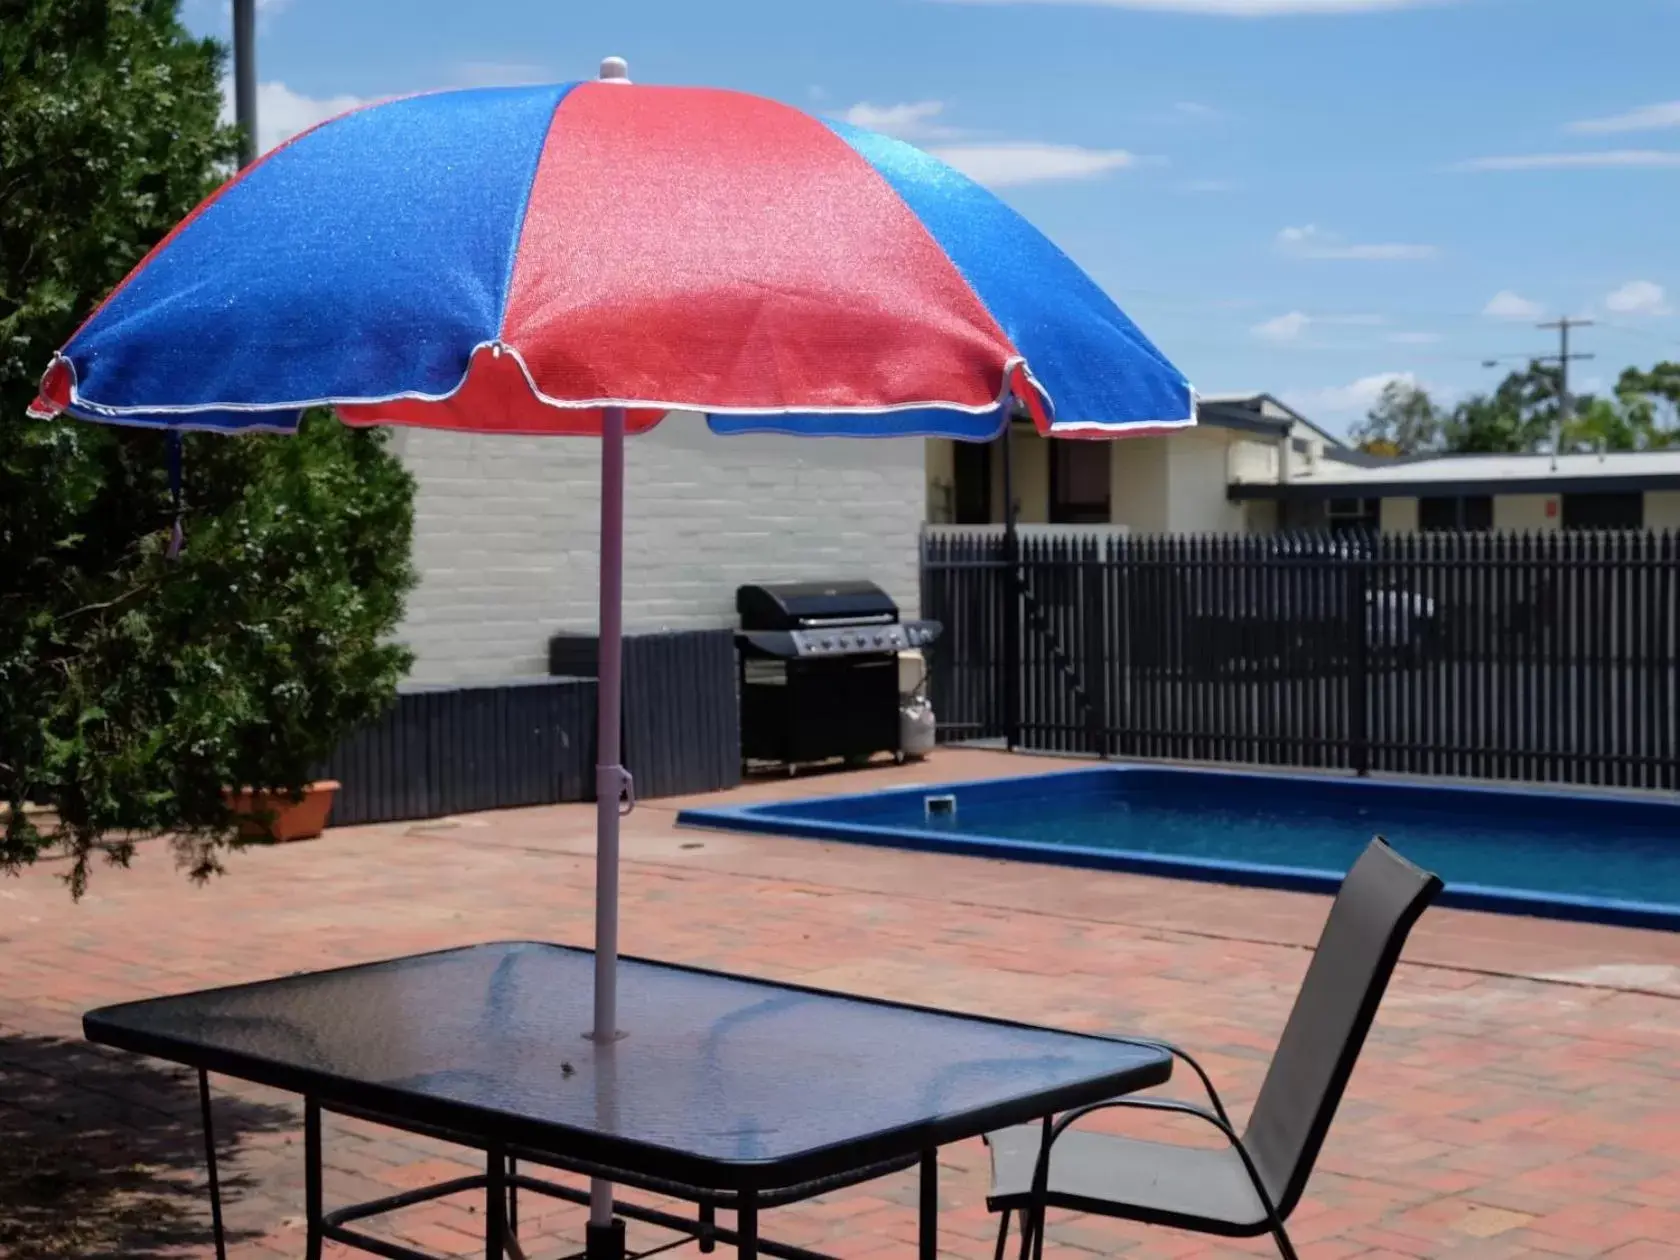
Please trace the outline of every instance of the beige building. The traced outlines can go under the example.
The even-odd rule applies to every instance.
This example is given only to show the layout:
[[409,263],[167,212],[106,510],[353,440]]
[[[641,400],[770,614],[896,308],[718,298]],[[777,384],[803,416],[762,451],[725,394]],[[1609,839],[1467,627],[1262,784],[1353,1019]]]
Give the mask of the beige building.
[[[1010,436],[1012,481],[1018,521],[1023,525],[1104,526],[1140,533],[1231,533],[1268,531],[1276,527],[1277,509],[1273,502],[1235,500],[1228,491],[1233,484],[1277,479],[1281,470],[1338,441],[1269,395],[1205,397],[1199,400],[1198,427],[1167,435],[1113,442],[1043,439],[1028,421],[1016,421]],[[929,440],[926,460],[928,488],[927,521],[935,525],[979,525],[1003,522],[1003,445]]]
[[[1164,436],[1109,442],[1043,439],[1027,422],[1015,422],[1008,445],[1017,518],[1022,526],[1112,530],[1144,534],[1268,533],[1279,529],[1364,528],[1396,533],[1449,528],[1538,531],[1565,528],[1680,528],[1680,451],[1576,455],[1443,456],[1390,459],[1360,453],[1268,394],[1211,396],[1200,400],[1197,428]],[[1003,522],[1004,443],[976,444],[930,440],[926,453],[927,521],[932,525],[978,526]]]

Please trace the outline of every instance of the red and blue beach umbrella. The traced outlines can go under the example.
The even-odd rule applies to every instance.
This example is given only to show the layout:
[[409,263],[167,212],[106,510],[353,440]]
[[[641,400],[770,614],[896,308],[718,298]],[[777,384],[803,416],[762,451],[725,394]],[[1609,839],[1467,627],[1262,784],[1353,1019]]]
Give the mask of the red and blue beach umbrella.
[[[620,62],[609,58],[600,83],[442,92],[368,106],[311,129],[244,170],[189,215],[102,304],[50,363],[32,413],[174,429],[292,431],[307,408],[331,407],[346,421],[513,434],[598,434],[603,440],[598,748],[598,822],[594,1053],[615,1045],[619,814],[630,776],[616,763],[619,735],[624,434],[648,430],[671,411],[701,412],[718,433],[773,431],[813,436],[993,438],[1020,405],[1048,436],[1126,437],[1193,425],[1196,399],[1184,377],[1079,268],[1016,213],[964,175],[904,143],[738,92],[629,85]],[[596,1182],[591,1222],[612,1221],[611,1186]]]
[[366,107],[309,130],[245,170],[201,205],[120,285],[52,362],[36,410],[102,421],[200,429],[294,428],[303,409],[330,405],[346,420],[513,433],[599,433],[603,407],[624,407],[631,433],[652,427],[671,409],[704,412],[717,432],[772,430],[814,435],[992,437],[1001,429],[1006,394],[1021,399],[1046,434],[1124,435],[1192,424],[1193,393],[1182,375],[1083,272],[1027,222],[982,187],[913,146],[753,96],[721,90],[597,83],[433,93]]

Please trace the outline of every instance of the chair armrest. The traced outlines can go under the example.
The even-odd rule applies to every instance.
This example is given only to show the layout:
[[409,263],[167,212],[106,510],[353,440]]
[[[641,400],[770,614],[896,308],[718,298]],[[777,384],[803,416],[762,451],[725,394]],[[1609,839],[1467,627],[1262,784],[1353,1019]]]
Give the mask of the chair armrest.
[[1033,1222],[1037,1222],[1035,1256],[1042,1256],[1043,1215],[1047,1197],[1051,1151],[1054,1143],[1079,1120],[1095,1112],[1114,1109],[1144,1110],[1187,1115],[1208,1123],[1220,1131],[1238,1155],[1264,1210],[1268,1227],[1275,1233],[1282,1231],[1282,1221],[1253,1161],[1239,1136],[1224,1116],[1178,1100],[1128,1097],[1108,1100],[1073,1109],[1047,1124],[1034,1174],[1030,1200],[1024,1223],[1023,1254],[1029,1237],[1035,1233]]
[[1127,1038],[1134,1043],[1150,1047],[1167,1053],[1188,1065],[1199,1079],[1203,1086],[1218,1118],[1229,1128],[1231,1123],[1227,1112],[1208,1074],[1194,1057],[1178,1046],[1165,1042],[1151,1039]]

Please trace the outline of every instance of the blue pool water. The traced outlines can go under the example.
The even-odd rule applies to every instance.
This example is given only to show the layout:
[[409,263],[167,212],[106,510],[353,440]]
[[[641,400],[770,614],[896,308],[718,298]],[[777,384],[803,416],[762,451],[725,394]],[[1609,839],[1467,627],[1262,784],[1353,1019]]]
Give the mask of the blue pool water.
[[[1414,862],[1439,873],[1448,885],[1443,904],[1680,930],[1680,802],[1580,794],[1328,779],[1303,776],[1111,766],[1063,773],[771,804],[740,809],[685,811],[678,820],[685,823],[1276,886],[1331,890],[1373,835],[1381,835]],[[928,798],[950,796],[954,812],[936,813]]]

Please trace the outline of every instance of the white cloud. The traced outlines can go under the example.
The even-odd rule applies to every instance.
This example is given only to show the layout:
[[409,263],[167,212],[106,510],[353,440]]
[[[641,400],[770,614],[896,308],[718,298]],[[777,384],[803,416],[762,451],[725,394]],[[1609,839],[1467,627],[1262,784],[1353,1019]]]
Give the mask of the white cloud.
[[1645,316],[1663,316],[1671,313],[1664,288],[1660,285],[1646,280],[1629,281],[1615,290],[1604,299],[1604,306],[1609,312],[1626,315]]
[[1439,333],[1424,331],[1399,331],[1389,335],[1386,340],[1392,344],[1403,345],[1421,345],[1434,344],[1439,342],[1443,339]]
[[1408,243],[1349,243],[1310,224],[1302,227],[1286,227],[1277,234],[1276,245],[1281,252],[1297,258],[1327,260],[1394,261],[1415,261],[1433,258],[1440,252],[1432,245]]
[[1250,328],[1251,335],[1276,344],[1298,344],[1302,336],[1310,327],[1371,327],[1380,325],[1384,322],[1381,316],[1366,314],[1312,316],[1297,310],[1272,318]]
[[942,139],[953,137],[958,133],[952,128],[938,121],[945,108],[944,102],[931,100],[880,106],[869,102],[861,102],[850,107],[842,115],[844,121],[859,127],[908,141]]
[[1281,399],[1316,423],[1344,431],[1366,415],[1388,385],[1398,382],[1413,386],[1422,384],[1413,374],[1401,372],[1382,372],[1362,377],[1344,386],[1290,389],[1280,392]]
[[1496,294],[1485,306],[1482,313],[1486,317],[1505,320],[1530,320],[1539,318],[1546,310],[1542,304],[1523,297],[1509,290],[1505,290]]
[[[259,153],[264,153],[284,141],[318,123],[369,103],[371,99],[350,95],[316,98],[297,93],[281,82],[268,82],[257,85],[257,146]],[[222,85],[223,121],[234,122],[233,86],[231,78],[224,78]]]
[[1057,4],[1216,15],[1236,17],[1259,17],[1358,13],[1421,7],[1453,2],[1450,0],[944,0],[948,3],[1001,5],[1010,4]]
[[1655,168],[1680,167],[1680,150],[1605,150],[1580,152],[1495,156],[1458,162],[1453,169],[1471,172],[1493,172],[1562,169]]
[[928,152],[980,183],[994,188],[1032,183],[1089,179],[1136,165],[1139,160],[1136,155],[1121,149],[1095,149],[1078,146],[1028,142],[1004,142],[948,145],[931,148]]
[[1566,127],[1567,131],[1576,134],[1615,134],[1680,127],[1680,101],[1671,101],[1637,108],[1620,114],[1572,122]]
[[1298,341],[1312,321],[1310,317],[1299,311],[1292,311],[1255,325],[1250,330],[1253,335],[1261,339],[1275,343],[1290,343]]
[[942,121],[945,102],[928,100],[882,105],[860,101],[840,115],[848,123],[926,147],[928,152],[978,182],[995,188],[1032,183],[1088,179],[1137,164],[1140,159],[1129,151],[1026,141],[958,141],[966,133]]

